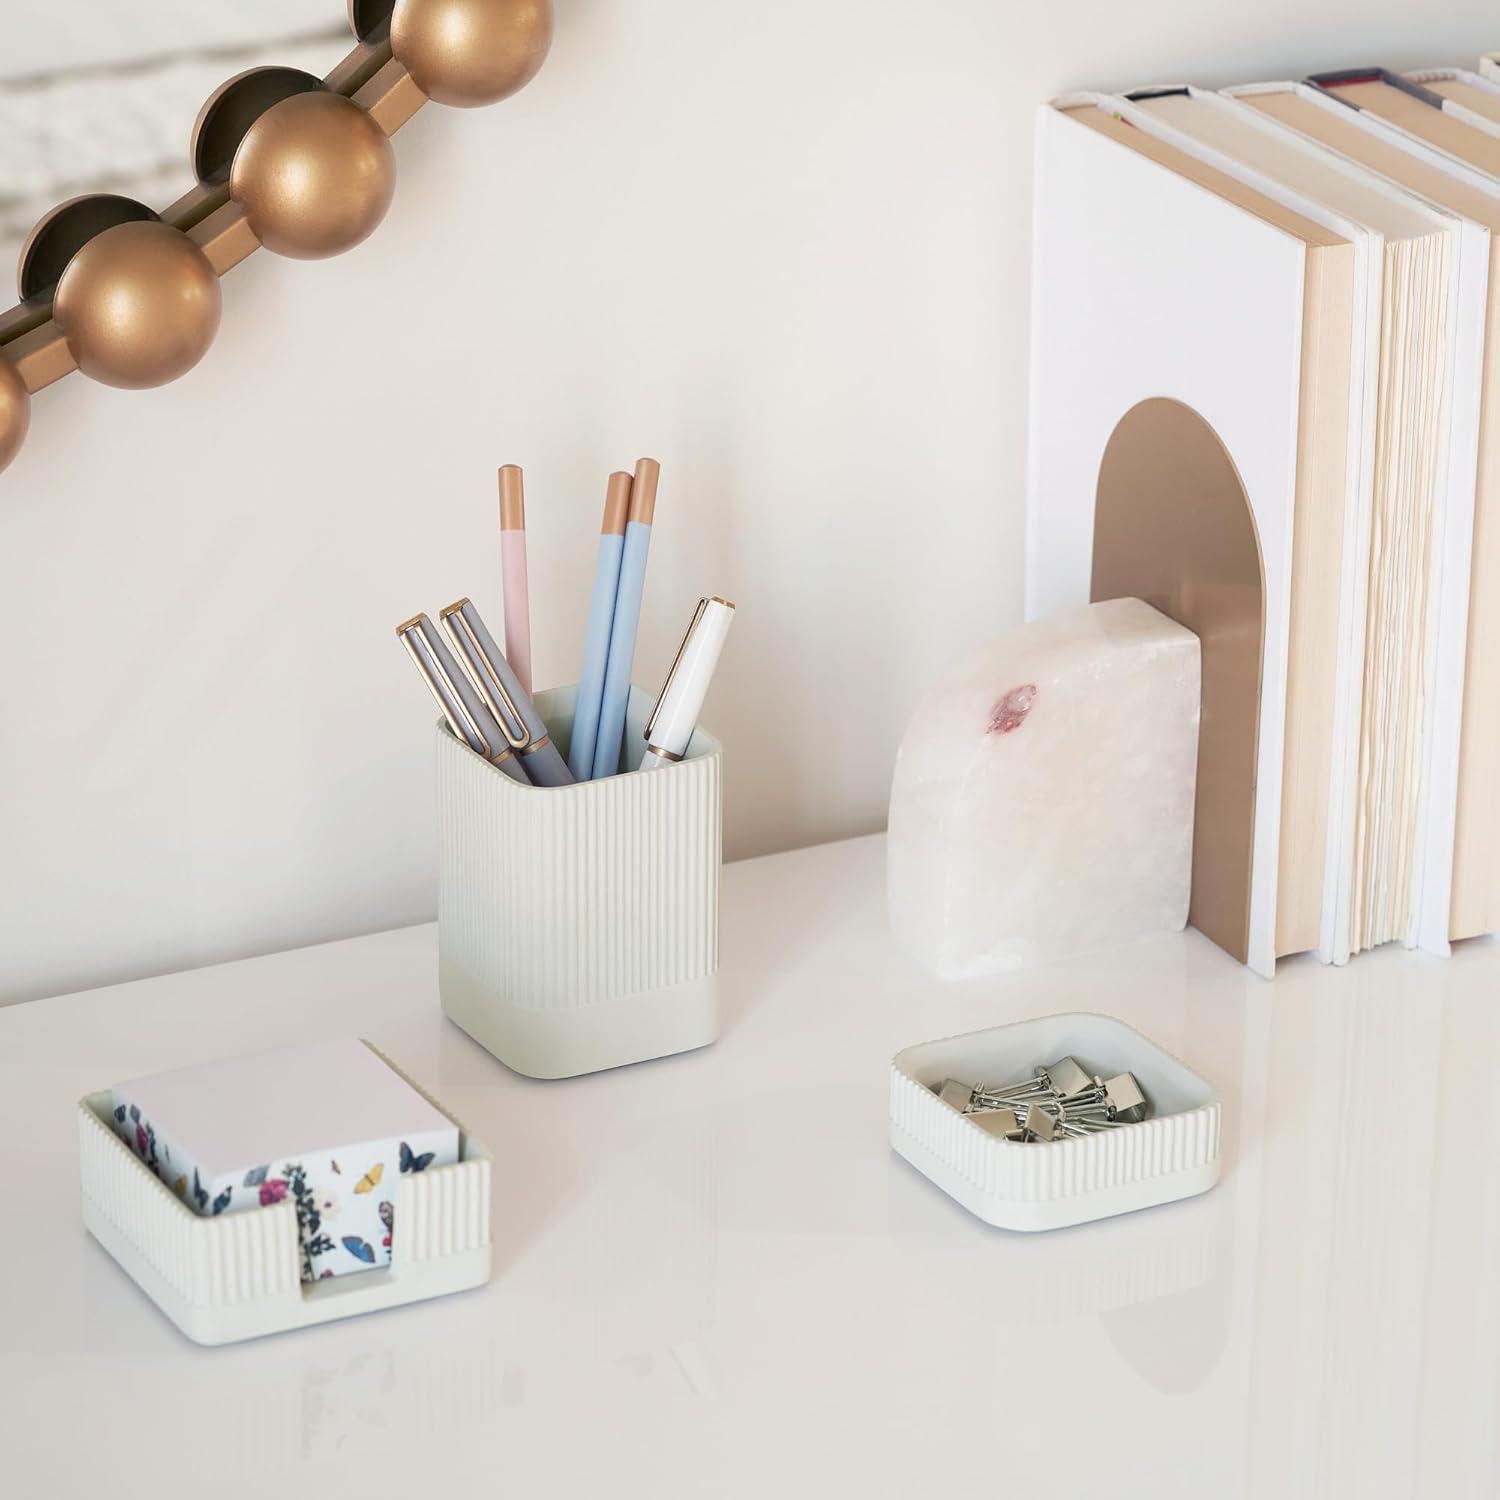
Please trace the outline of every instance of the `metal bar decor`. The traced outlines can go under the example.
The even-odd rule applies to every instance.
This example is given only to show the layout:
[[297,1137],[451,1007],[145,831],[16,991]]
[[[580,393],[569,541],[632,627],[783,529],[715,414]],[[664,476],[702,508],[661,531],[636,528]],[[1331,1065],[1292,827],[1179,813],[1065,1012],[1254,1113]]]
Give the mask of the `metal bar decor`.
[[75,370],[106,385],[138,389],[165,384],[190,370],[210,347],[221,317],[220,277],[260,247],[299,260],[325,258],[354,247],[380,224],[394,195],[395,160],[390,138],[426,101],[471,108],[501,101],[530,81],[546,58],[552,35],[552,0],[347,0],[355,47],[322,79],[294,68],[261,66],[229,79],[201,108],[190,139],[195,186],[161,212],[118,194],[88,194],[54,207],[33,229],[20,254],[18,305],[0,314],[0,470],[16,455],[28,430],[32,394]]

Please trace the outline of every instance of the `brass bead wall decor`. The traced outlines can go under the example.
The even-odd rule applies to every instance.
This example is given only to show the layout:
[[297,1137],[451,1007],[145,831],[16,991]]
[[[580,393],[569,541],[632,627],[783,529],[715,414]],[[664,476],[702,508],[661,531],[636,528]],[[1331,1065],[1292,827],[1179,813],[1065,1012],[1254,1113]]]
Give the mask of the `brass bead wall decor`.
[[546,57],[551,42],[552,18],[549,0],[524,0],[498,5],[489,0],[396,0],[390,17],[390,39],[393,53],[428,97],[449,106],[474,107],[501,101],[531,80]]
[[46,215],[21,252],[18,305],[0,313],[0,470],[14,458],[28,430],[32,394],[77,369],[106,385],[135,388],[160,385],[189,371],[205,354],[219,326],[220,278],[259,247],[300,260],[335,255],[363,241],[381,222],[395,193],[395,157],[389,138],[428,100],[468,108],[507,98],[537,74],[553,35],[551,0],[347,0],[357,45],[322,80],[289,68],[261,68],[231,79],[206,102],[192,133],[191,159],[198,183],[161,212],[115,195],[97,194],[63,205]]
[[53,317],[79,370],[102,383],[123,388],[147,388],[167,383],[190,370],[207,351],[218,328],[222,301],[219,280],[200,247],[180,230],[160,222],[142,221],[114,225],[88,241],[69,261],[53,296]]
[[11,362],[0,355],[0,469],[4,468],[19,450],[27,431],[30,415],[30,395],[19,373]]
[[357,245],[377,227],[391,204],[395,187],[395,154],[389,138],[362,108],[343,96],[323,91],[293,95],[270,107],[249,129],[235,154],[230,172],[230,199],[242,208],[251,230],[265,248],[289,257],[311,259],[335,255]]

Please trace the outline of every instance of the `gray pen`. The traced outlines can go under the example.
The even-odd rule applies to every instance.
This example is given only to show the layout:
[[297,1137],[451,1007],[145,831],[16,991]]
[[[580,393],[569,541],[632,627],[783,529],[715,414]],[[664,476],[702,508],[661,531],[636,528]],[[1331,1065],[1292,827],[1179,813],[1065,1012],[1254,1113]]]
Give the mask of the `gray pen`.
[[470,683],[424,612],[396,627],[397,634],[432,693],[454,734],[474,751],[521,784],[530,782],[503,730]]
[[471,675],[534,785],[548,787],[572,785],[575,779],[553,741],[546,726],[515,673],[495,643],[471,601],[466,597],[443,609],[439,614]]

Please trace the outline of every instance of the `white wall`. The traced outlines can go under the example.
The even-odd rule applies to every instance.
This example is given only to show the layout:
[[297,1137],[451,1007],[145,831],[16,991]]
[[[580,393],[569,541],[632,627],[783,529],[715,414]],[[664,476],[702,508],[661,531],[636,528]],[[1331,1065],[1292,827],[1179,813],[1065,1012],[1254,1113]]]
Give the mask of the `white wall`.
[[918,689],[959,650],[1020,616],[1031,115],[1037,102],[1065,88],[1182,80],[1214,84],[1355,64],[1467,63],[1500,41],[1500,17],[1478,0],[1418,8],[1395,0],[1283,0],[1231,9],[1190,0],[1033,6],[978,0],[561,0],[553,57],[525,93],[488,111],[425,110],[398,138],[401,184],[389,220],[368,244],[338,261],[301,265],[258,254],[227,279],[225,327],[203,366],[166,391],[118,393],[73,377],[38,397],[28,448],[0,481],[0,596],[6,608],[0,743],[0,998],[22,998],[428,918],[433,912],[429,704],[391,628],[466,591],[498,616],[493,468],[504,460],[527,467],[538,679],[553,683],[574,673],[605,473],[650,452],[665,464],[637,676],[655,681],[699,592],[735,597],[741,612],[706,719],[728,744],[727,851],[740,856],[879,828],[896,741]]

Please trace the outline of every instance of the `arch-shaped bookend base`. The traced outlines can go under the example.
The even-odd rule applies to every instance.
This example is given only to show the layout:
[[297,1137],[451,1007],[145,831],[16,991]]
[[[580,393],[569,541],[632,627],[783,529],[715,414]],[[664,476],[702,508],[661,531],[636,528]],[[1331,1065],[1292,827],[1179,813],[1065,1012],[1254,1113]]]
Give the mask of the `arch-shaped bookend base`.
[[1137,596],[1194,632],[1200,639],[1202,695],[1195,800],[1190,922],[1242,963],[1248,958],[1266,583],[1250,502],[1235,464],[1211,426],[1189,406],[1158,396],[1127,410],[1110,437],[1101,462],[1096,499],[1090,599],[1096,601]]

